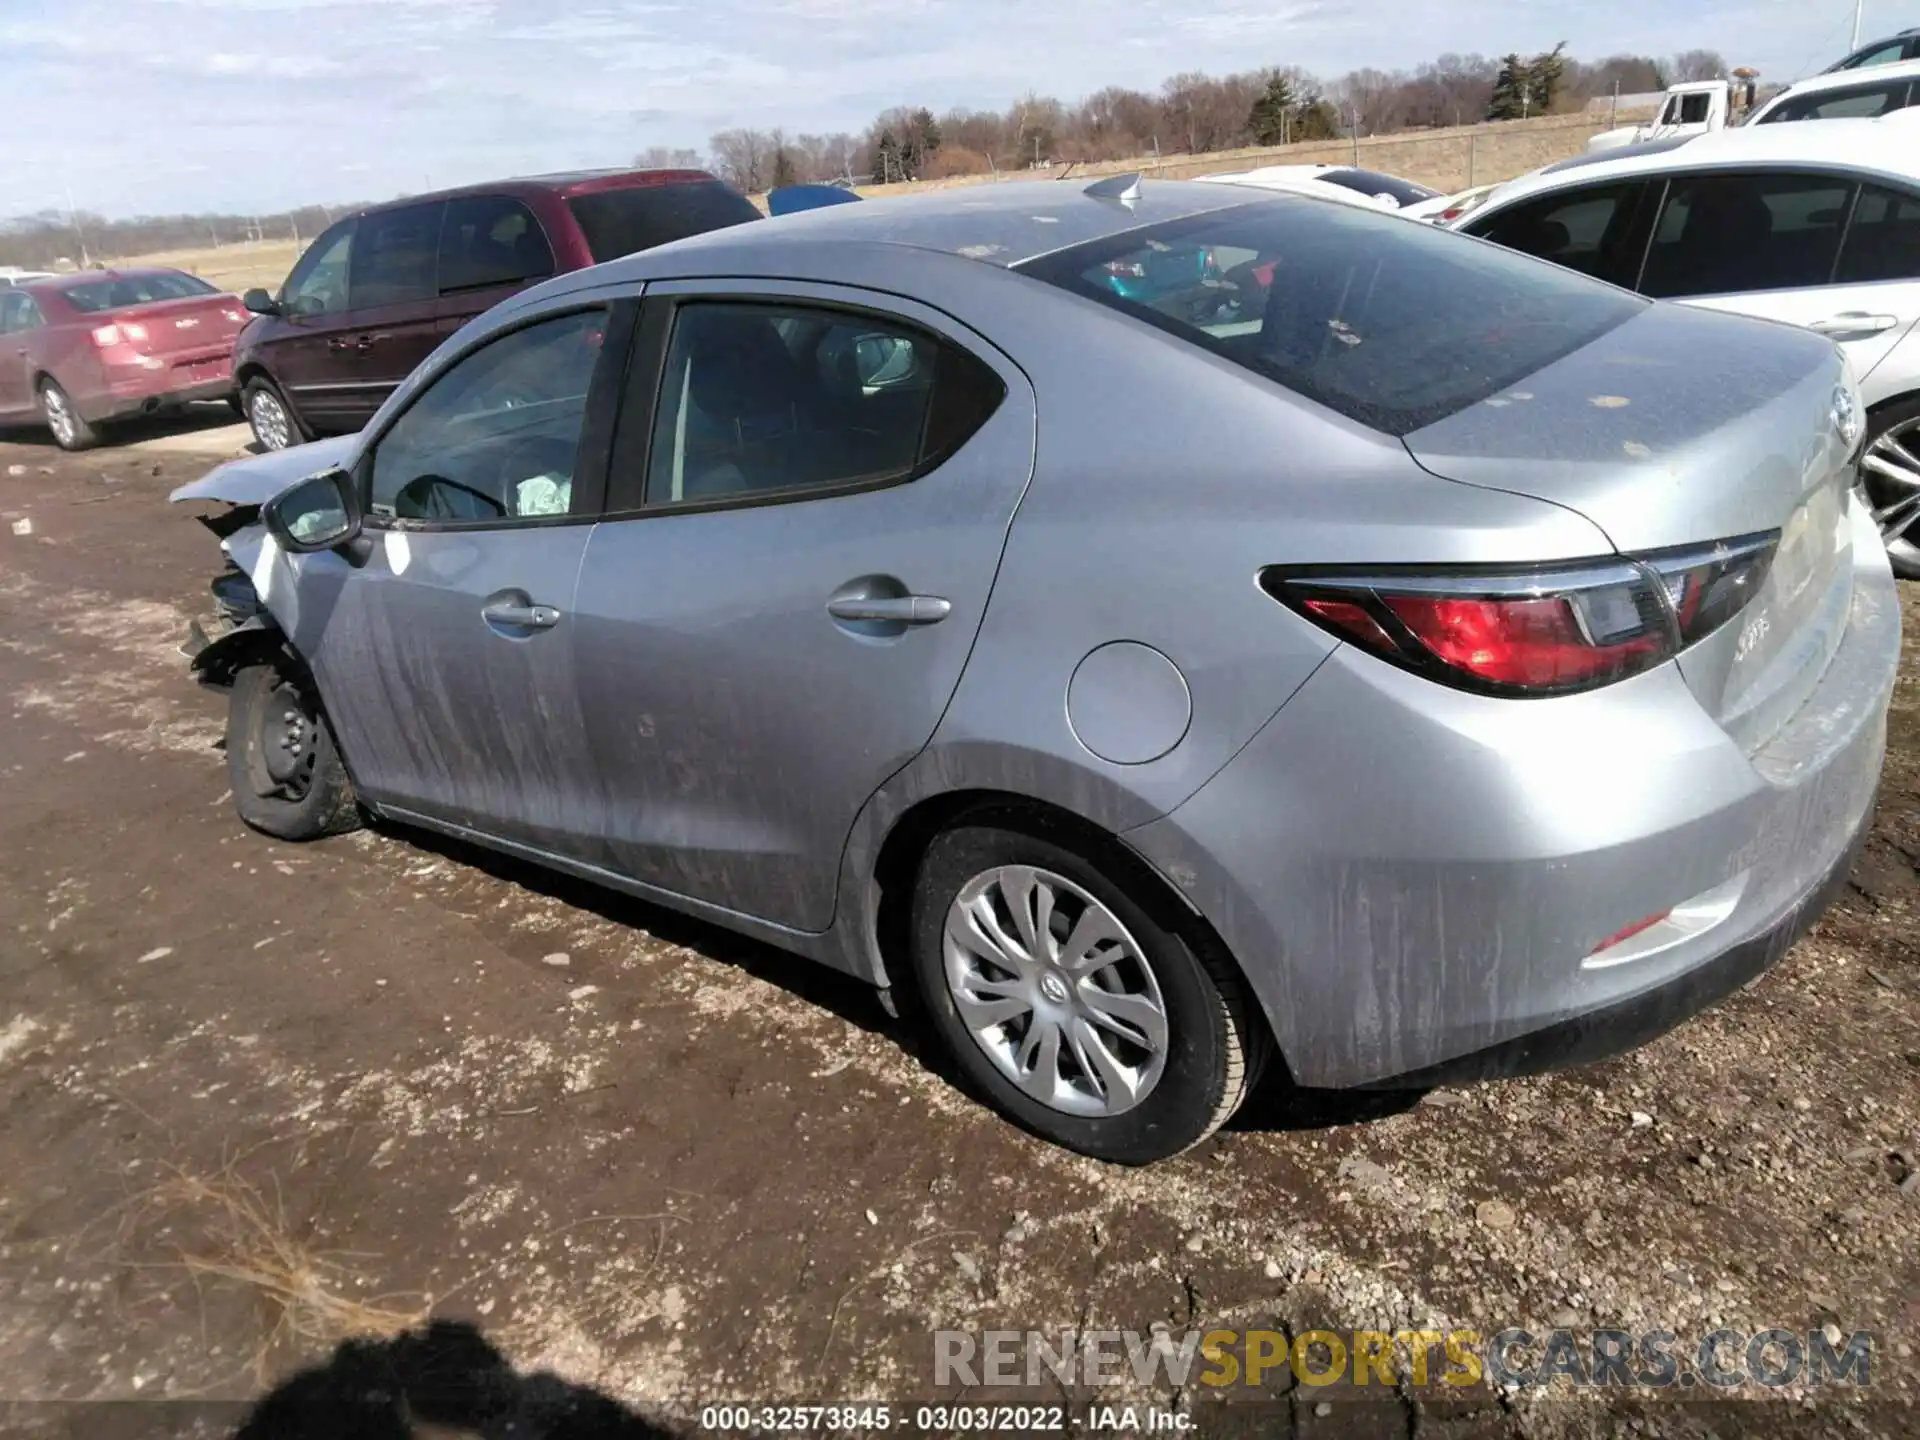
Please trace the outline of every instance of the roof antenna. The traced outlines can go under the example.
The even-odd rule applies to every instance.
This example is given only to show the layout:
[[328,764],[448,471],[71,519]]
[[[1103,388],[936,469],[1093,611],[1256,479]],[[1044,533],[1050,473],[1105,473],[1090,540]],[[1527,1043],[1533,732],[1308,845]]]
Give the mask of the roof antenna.
[[1136,203],[1141,197],[1141,184],[1142,176],[1140,172],[1129,172],[1098,180],[1084,187],[1083,194],[1097,199],[1115,200],[1128,205]]

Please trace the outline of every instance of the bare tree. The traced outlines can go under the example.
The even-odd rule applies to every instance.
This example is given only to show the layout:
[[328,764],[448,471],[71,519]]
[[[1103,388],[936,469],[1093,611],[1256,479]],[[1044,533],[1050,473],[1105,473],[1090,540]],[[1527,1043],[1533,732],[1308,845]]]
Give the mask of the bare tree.
[[1730,72],[1725,60],[1719,52],[1705,49],[1695,49],[1676,54],[1671,63],[1671,73],[1676,82],[1716,80],[1728,78]]
[[774,148],[769,136],[757,130],[743,128],[720,131],[710,138],[710,147],[715,171],[738,190],[750,194],[765,190],[771,179],[771,166]]
[[697,169],[706,168],[705,162],[699,151],[689,148],[679,148],[656,145],[647,148],[635,156],[633,163],[636,169]]

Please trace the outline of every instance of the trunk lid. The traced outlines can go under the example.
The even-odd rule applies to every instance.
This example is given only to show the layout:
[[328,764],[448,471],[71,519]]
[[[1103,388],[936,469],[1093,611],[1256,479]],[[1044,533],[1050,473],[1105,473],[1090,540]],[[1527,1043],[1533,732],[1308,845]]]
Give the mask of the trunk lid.
[[1833,342],[1791,326],[1656,304],[1641,315],[1484,402],[1405,437],[1419,464],[1445,478],[1547,500],[1574,510],[1596,524],[1627,555],[1777,530],[1781,537],[1766,583],[1735,619],[1682,654],[1680,667],[1701,703],[1750,751],[1764,744],[1809,695],[1844,631],[1851,585],[1853,447],[1835,424],[1838,396],[1859,402]]
[[159,301],[119,308],[97,318],[96,323],[115,323],[124,328],[135,325],[145,332],[145,339],[130,337],[135,348],[146,355],[169,358],[230,353],[240,330],[244,327],[247,315],[238,299],[230,295],[218,294]]

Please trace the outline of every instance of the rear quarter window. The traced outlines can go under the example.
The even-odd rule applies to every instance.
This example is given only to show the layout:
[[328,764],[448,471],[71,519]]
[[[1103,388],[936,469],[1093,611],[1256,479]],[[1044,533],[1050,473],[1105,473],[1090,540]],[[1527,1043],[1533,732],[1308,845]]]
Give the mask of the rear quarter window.
[[1023,273],[1134,317],[1386,434],[1403,435],[1480,401],[1566,355],[1640,312],[1647,302],[1552,265],[1382,212],[1301,198],[1279,198],[1144,228],[1047,255],[1016,268]]
[[742,196],[716,181],[657,184],[601,191],[569,197],[566,203],[595,262],[603,262],[696,234],[760,219],[760,212]]

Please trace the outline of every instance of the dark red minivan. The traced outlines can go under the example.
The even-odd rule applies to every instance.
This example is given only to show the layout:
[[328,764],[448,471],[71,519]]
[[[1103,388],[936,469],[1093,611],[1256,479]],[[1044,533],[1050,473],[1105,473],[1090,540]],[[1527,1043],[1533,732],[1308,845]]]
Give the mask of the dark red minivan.
[[761,218],[757,208],[717,178],[697,169],[585,172],[533,177],[415,197],[363,210],[326,229],[302,254],[276,297],[255,289],[243,298],[256,317],[241,334],[234,355],[234,374],[255,439],[269,450],[360,428],[416,365],[471,318],[537,281],[691,235]]

